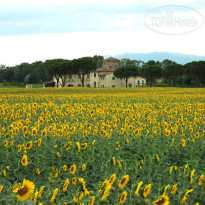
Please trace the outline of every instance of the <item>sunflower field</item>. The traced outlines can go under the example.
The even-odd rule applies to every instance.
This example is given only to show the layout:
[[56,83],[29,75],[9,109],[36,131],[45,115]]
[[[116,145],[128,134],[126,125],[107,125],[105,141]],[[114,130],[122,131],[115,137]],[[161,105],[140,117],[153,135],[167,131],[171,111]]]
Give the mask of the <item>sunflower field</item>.
[[205,88],[199,88],[120,88],[106,88],[102,89],[84,88],[50,88],[16,89],[0,89],[0,204],[58,204],[65,205],[69,204],[90,205],[95,204],[109,205],[122,204],[127,205],[164,204],[177,205],[181,204],[196,205],[205,205],[205,199]]

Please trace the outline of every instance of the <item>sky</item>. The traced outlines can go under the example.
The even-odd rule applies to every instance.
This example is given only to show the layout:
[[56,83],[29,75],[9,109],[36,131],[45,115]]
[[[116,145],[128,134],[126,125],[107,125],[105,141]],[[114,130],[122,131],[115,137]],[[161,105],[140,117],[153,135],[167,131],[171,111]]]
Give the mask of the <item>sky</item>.
[[205,15],[205,5],[204,0],[110,0],[105,0],[101,1],[97,0],[0,0],[0,64],[11,66],[26,62],[31,63],[37,61],[43,61],[56,58],[72,59],[86,56],[103,55],[108,55],[113,56],[127,52],[134,53],[140,53],[159,52],[164,51],[203,56],[205,56],[205,46],[204,42],[205,30],[205,25],[204,21]]

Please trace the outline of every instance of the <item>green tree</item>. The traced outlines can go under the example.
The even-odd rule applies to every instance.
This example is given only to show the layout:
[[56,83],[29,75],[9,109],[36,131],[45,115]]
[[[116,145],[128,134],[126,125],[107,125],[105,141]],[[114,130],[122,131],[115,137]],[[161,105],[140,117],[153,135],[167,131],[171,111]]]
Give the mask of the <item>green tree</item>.
[[93,61],[94,60],[96,64],[96,68],[98,68],[102,67],[103,62],[104,58],[103,56],[98,55],[94,55],[93,57]]
[[120,61],[120,62],[122,66],[133,65],[133,62],[128,58],[122,58]]
[[138,70],[136,66],[134,65],[126,65],[128,66],[123,66],[118,68],[113,72],[115,73],[113,73],[116,78],[124,79],[126,84],[126,88],[127,87],[128,79],[131,77],[136,77],[138,74]]
[[175,64],[175,62],[168,59],[164,59],[166,60],[163,60],[161,64],[162,70],[166,68],[168,65],[172,65],[174,62]]
[[57,86],[58,88],[60,84],[63,88],[65,86],[66,78],[66,76],[68,72],[68,60],[60,59],[53,59],[51,60],[46,60],[44,64],[43,65],[44,67],[51,76],[55,77],[55,78],[57,82]]
[[82,87],[84,87],[84,79],[85,75],[89,73],[92,70],[96,69],[96,63],[93,59],[92,57],[81,57],[83,58],[74,59],[71,63],[71,67],[73,71],[73,73],[78,73],[80,75]]
[[3,82],[5,78],[5,72],[7,67],[4,65],[0,65],[0,82]]
[[173,62],[167,65],[166,66],[162,71],[162,76],[167,80],[168,80],[170,86],[171,81],[173,84],[173,86],[176,86],[177,79],[180,77],[182,77],[183,73],[183,65],[175,63],[176,62]]
[[189,75],[190,80],[197,86],[200,86],[200,84],[205,85],[205,61],[194,61],[190,63],[187,63],[185,66],[185,72],[188,77]]
[[44,82],[52,79],[52,76],[49,75],[47,71],[43,66],[43,62],[42,61],[38,61],[36,62],[35,62],[31,64],[30,63],[31,72],[26,76],[24,80],[25,82],[34,84],[38,83],[42,83]]
[[150,84],[151,88],[152,87],[156,79],[161,77],[161,68],[160,64],[151,64],[154,62],[150,62],[150,63],[145,65],[145,66],[142,67],[141,72],[142,75],[145,79],[146,77],[147,84]]

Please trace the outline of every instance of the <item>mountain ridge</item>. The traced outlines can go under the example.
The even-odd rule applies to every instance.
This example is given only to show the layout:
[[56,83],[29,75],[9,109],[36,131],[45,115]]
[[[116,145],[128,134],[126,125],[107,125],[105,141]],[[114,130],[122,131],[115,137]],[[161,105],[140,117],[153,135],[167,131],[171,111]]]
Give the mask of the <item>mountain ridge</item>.
[[[180,64],[185,64],[189,62],[196,61],[201,61],[199,60],[205,61],[205,56],[201,56],[178,53],[164,52],[159,52],[141,53],[132,53],[127,52],[117,55],[112,55],[112,57],[118,58],[119,59],[128,58],[131,60],[141,60],[145,62],[150,61],[148,60],[153,60],[162,62],[163,60],[168,59]],[[110,57],[111,55],[107,55],[103,57],[106,58]]]

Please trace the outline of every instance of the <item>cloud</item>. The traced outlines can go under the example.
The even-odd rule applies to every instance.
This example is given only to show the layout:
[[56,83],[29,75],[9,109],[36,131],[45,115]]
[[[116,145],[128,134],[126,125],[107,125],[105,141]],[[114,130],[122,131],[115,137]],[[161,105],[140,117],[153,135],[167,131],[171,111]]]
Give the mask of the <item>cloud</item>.
[[[155,0],[106,0],[102,1],[92,0],[34,0],[0,0],[0,43],[1,47],[0,52],[0,64],[12,65],[19,64],[26,61],[30,63],[35,61],[56,58],[62,58],[71,59],[89,55],[113,55],[128,52],[146,52],[161,51],[176,52],[199,55],[204,55],[205,49],[202,43],[205,30],[205,25],[195,32],[186,35],[178,36],[167,36],[156,33],[148,29],[144,24],[144,18],[146,13],[155,8],[166,5],[179,4],[178,0]],[[180,5],[198,9],[203,15],[205,12],[205,6],[202,0],[181,0]]]
[[1,48],[0,53],[1,59],[0,64],[11,65],[19,64],[23,62],[34,62],[39,60],[44,61],[47,59],[61,58],[70,59],[86,56],[101,55],[117,55],[125,52],[142,53],[157,51],[179,52],[180,53],[200,55],[204,55],[205,49],[201,43],[201,39],[203,39],[203,32],[199,30],[186,35],[176,36],[161,35],[147,29],[148,30],[134,31],[102,32],[76,32],[64,34],[55,34],[33,35],[25,35],[5,37],[0,37],[0,42]]
[[[0,0],[0,35],[38,34],[42,33],[61,33],[81,31],[120,31],[125,30],[135,31],[143,28],[143,19],[145,14],[152,9],[160,6],[172,3],[173,4],[179,1],[170,1],[155,0],[157,1],[146,0],[142,1],[138,0],[105,0],[101,1],[91,0],[77,0],[73,1],[69,0],[28,0]],[[184,0],[179,3],[192,4],[199,1],[193,0]]]

